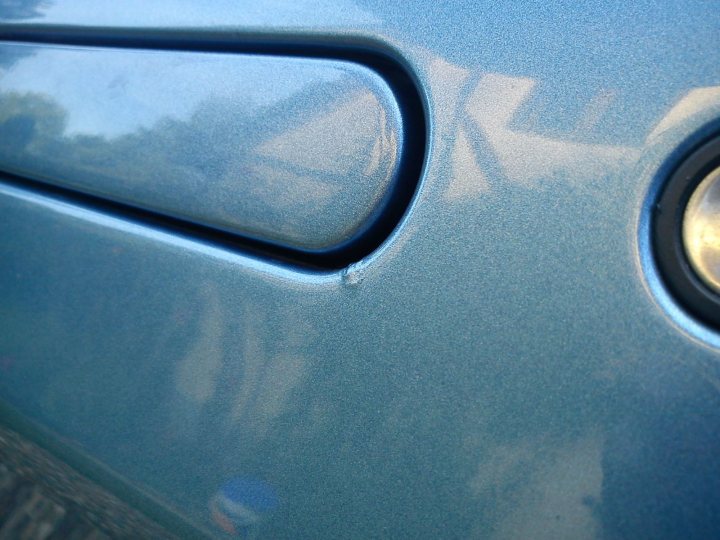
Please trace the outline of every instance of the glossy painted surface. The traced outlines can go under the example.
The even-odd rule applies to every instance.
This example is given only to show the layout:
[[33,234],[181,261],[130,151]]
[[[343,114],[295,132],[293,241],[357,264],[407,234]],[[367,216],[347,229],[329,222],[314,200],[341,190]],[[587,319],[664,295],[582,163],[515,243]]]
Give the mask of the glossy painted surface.
[[429,150],[419,193],[399,228],[377,252],[341,273],[302,272],[5,187],[0,202],[2,398],[162,498],[203,526],[212,527],[207,504],[226,479],[248,475],[273,485],[281,503],[259,530],[263,537],[528,538],[708,538],[720,531],[720,335],[687,315],[664,289],[649,249],[649,213],[662,182],[684,153],[715,132],[720,116],[720,53],[716,47],[720,10],[706,3],[547,3],[540,7],[512,2],[267,2],[260,8],[240,2],[217,2],[212,9],[177,0],[166,0],[150,8],[144,3],[58,2],[4,15],[16,32],[72,23],[90,34],[116,25],[174,39],[190,35],[233,39],[373,43],[406,62],[426,100]]
[[386,203],[397,176],[403,135],[399,109],[392,92],[378,74],[356,63],[333,60],[200,52],[162,51],[1,43],[0,56],[0,136],[5,141],[0,154],[0,170],[78,190],[257,239],[306,250],[326,250],[354,240],[376,218]]

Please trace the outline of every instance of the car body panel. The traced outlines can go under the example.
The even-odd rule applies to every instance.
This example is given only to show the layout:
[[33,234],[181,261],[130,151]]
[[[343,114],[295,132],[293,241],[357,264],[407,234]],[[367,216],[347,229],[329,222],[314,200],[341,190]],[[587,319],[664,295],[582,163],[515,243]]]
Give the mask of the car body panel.
[[20,17],[5,9],[2,37],[107,35],[220,43],[241,41],[272,49],[275,44],[381,50],[411,72],[423,99],[428,132],[418,192],[395,230],[377,250],[343,270],[316,272],[137,223],[16,186],[0,186],[0,264],[2,399],[202,526],[212,528],[207,506],[220,484],[236,475],[259,477],[277,489],[281,504],[258,532],[267,537],[489,537],[494,538],[709,537],[719,530],[719,339],[717,331],[692,319],[665,289],[650,252],[649,215],[662,182],[686,152],[716,132],[720,110],[719,11],[709,4],[505,3],[268,2],[260,6],[220,1],[210,7],[169,0],[158,4],[50,3]]
[[4,140],[10,141],[0,159],[0,168],[6,172],[68,188],[258,240],[306,251],[327,251],[353,241],[381,214],[398,179],[404,140],[400,110],[390,87],[377,73],[359,64],[341,60],[224,53],[4,43],[0,47],[0,62],[8,64],[1,77]]

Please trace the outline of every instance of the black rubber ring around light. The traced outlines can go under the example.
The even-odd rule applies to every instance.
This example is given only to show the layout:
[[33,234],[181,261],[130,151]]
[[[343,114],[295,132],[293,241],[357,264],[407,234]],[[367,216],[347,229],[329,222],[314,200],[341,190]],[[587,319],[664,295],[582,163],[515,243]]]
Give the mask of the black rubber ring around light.
[[653,247],[660,272],[667,286],[682,305],[693,314],[705,322],[720,327],[720,295],[711,290],[696,274],[687,258],[682,238],[682,222],[684,213],[691,195],[700,182],[715,169],[720,166],[720,137],[716,137],[697,148],[683,160],[673,173],[664,187],[654,208],[652,223]]

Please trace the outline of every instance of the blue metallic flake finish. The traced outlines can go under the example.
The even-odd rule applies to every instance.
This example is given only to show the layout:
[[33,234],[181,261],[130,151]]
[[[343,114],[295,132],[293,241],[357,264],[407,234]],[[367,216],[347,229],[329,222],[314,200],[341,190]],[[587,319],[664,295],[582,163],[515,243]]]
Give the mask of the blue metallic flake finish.
[[93,2],[46,2],[3,9],[2,33],[18,39],[45,32],[52,37],[88,34],[215,42],[381,48],[412,72],[426,105],[428,149],[419,191],[399,226],[378,251],[344,271],[321,273],[296,270],[14,187],[0,188],[0,397],[143,488],[150,490],[201,527],[213,527],[207,504],[230,477],[260,478],[276,491],[280,505],[256,533],[265,538],[713,538],[720,527],[720,336],[692,319],[668,294],[656,274],[648,237],[648,213],[675,158],[717,130],[720,113],[720,10],[706,2],[568,3],[378,1],[193,3],[180,0]]
[[390,88],[373,70],[347,61],[249,55],[35,45],[0,43],[0,62],[8,65],[0,74],[0,137],[7,142],[0,153],[0,170],[52,183],[268,242],[310,251],[328,250],[356,239],[382,211],[396,183],[404,139],[400,111]]

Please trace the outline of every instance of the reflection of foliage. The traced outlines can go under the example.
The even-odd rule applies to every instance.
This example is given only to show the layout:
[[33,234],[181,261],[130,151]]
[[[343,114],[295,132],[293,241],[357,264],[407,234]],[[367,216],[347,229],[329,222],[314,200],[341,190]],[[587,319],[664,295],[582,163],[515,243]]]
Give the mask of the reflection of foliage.
[[[0,20],[10,21],[15,20],[25,20],[34,18],[40,16],[42,9],[48,7],[52,4],[52,0],[0,0]],[[28,47],[13,47],[11,48],[5,48],[0,55],[0,68],[8,68],[26,56],[32,54],[32,49]]]
[[[192,292],[194,265],[180,270],[145,249],[123,249],[123,243],[99,226],[77,234],[67,228],[77,226],[70,221],[38,233],[37,222],[17,225],[18,235],[4,240],[25,245],[13,259],[19,269],[34,268],[33,282],[48,286],[15,301],[19,306],[35,305],[36,312],[26,308],[20,329],[43,328],[44,340],[32,340],[27,330],[19,334],[18,357],[34,359],[25,366],[42,390],[42,414],[50,418],[63,417],[72,435],[112,456],[145,456],[154,470],[144,471],[159,484],[177,476],[178,464],[207,462],[207,481],[216,482],[227,472],[222,467],[261,467],[266,462],[291,477],[302,464],[301,478],[323,475],[340,491],[347,482],[346,471],[334,466],[328,474],[323,461],[301,464],[296,461],[323,443],[323,427],[334,412],[348,419],[347,449],[367,444],[355,437],[375,421],[374,411],[358,417],[357,410],[367,399],[360,385],[357,395],[344,395],[342,400],[318,400],[311,417],[284,404],[286,399],[313,400],[318,385],[332,387],[339,372],[356,369],[353,357],[324,373],[325,365],[311,372],[307,340],[312,332],[300,325],[305,313],[283,314],[266,298],[237,317],[236,297],[218,301],[222,307],[207,316],[209,327],[226,328],[210,340],[203,328],[203,307],[210,300]],[[290,99],[262,110],[252,107],[229,107],[227,102],[212,100],[200,104],[191,117],[184,121],[165,117],[152,126],[113,138],[66,133],[66,115],[61,107],[45,95],[0,93],[0,154],[6,164],[30,164],[41,174],[62,171],[66,179],[112,176],[147,190],[169,191],[171,183],[182,177],[184,190],[201,199],[209,177],[231,189],[241,180],[256,186],[270,178],[257,178],[244,155],[263,133],[269,138],[284,133],[290,123],[316,118],[317,109],[298,110]],[[195,345],[201,355],[206,348],[219,351],[221,367],[213,380],[215,393],[197,412],[203,428],[194,428],[188,420],[176,418],[185,408],[173,404],[174,380],[170,373],[180,358],[193,358]],[[292,441],[289,447],[305,449],[296,456],[272,446],[279,436]],[[361,483],[382,482],[388,472],[380,465]],[[232,393],[247,387],[247,403],[239,408]],[[376,383],[379,399],[393,393],[389,383]],[[316,101],[295,98],[295,102],[316,103],[320,88],[307,90]],[[278,329],[299,328],[299,336],[279,335]],[[307,499],[308,517],[313,508],[328,501]],[[172,450],[161,441],[185,441]],[[240,336],[248,343],[266,343],[262,349],[246,346]],[[238,443],[243,445],[242,461],[238,463]],[[316,382],[303,390],[300,380]],[[12,140],[20,155],[4,143]],[[183,324],[174,319],[178,313],[187,319]],[[238,331],[234,318],[245,328]],[[226,201],[213,202],[220,208]],[[321,171],[312,174],[323,179]]]
[[[209,177],[222,178],[230,156],[239,152],[242,146],[238,141],[245,133],[241,126],[252,125],[243,118],[228,118],[219,112],[227,109],[212,103],[202,104],[188,122],[167,118],[162,119],[151,128],[141,128],[133,133],[110,139],[101,136],[80,134],[70,135],[65,133],[67,113],[49,97],[34,93],[2,93],[0,97],[0,153],[7,168],[22,173],[27,163],[33,163],[34,170],[41,175],[61,176],[70,181],[86,186],[94,184],[93,178],[107,177],[128,182],[128,187],[141,189],[148,193],[172,190],[172,186],[158,184],[159,177],[171,183],[180,179],[184,182],[194,179],[195,196],[203,188],[203,179]],[[232,144],[237,150],[233,153]]]
[[49,99],[41,95],[28,93],[29,94],[7,93],[0,96],[0,138],[3,142],[1,149],[12,152],[23,148],[27,149],[31,144],[40,146],[37,150],[47,150],[46,145],[60,136],[65,126],[65,113],[62,108]]
[[[81,354],[60,352],[61,359],[35,372],[45,390],[44,406],[46,414],[71,414],[74,429],[81,431],[87,410],[100,418],[114,417],[118,430],[133,430],[132,421],[147,410],[149,398],[160,399],[161,391],[173,383],[165,374],[162,363],[146,362],[146,358],[184,357],[188,343],[176,323],[168,325],[167,337],[159,336],[149,328],[164,327],[161,322],[139,329],[134,319],[126,317],[146,301],[166,306],[169,312],[195,313],[185,294],[177,294],[171,285],[160,289],[149,299],[142,280],[174,269],[162,268],[158,260],[148,266],[142,256],[131,262],[130,255],[113,249],[94,235],[67,244],[68,230],[44,230],[44,239],[58,248],[53,252],[28,249],[14,258],[18,267],[37,267],[34,281],[51,284],[34,300],[38,313],[26,313],[19,328],[40,327],[47,339],[23,339],[18,356],[36,358],[40,362],[56,356],[57,343],[74,343],[68,350]],[[68,112],[49,96],[35,93],[0,92],[0,159],[5,167],[21,175],[29,162],[35,176],[57,178],[59,170],[65,181],[88,179],[86,186],[99,177],[121,179],[147,191],[168,192],[168,183],[182,179],[185,194],[190,193],[189,202],[204,195],[208,177],[231,186],[244,179],[252,182],[252,171],[243,170],[243,154],[262,131],[272,136],[286,128],[282,120],[297,119],[298,113],[289,102],[275,104],[269,112],[251,107],[229,107],[227,102],[212,99],[200,104],[187,121],[166,117],[150,127],[115,137],[66,133]],[[86,388],[101,387],[106,395],[117,391],[117,400],[103,400],[95,390],[68,394],[68,388]],[[38,231],[20,224],[16,242],[30,243]],[[124,268],[135,268],[133,275],[120,271]],[[108,389],[96,382],[108,380]],[[16,299],[21,307],[28,299]],[[130,366],[131,359],[144,359]]]
[[[332,215],[321,210],[331,207],[336,191],[339,172],[330,167],[325,170],[314,161],[312,166],[283,155],[264,155],[257,150],[266,141],[286,135],[345,104],[336,102],[332,96],[342,94],[344,81],[311,85],[287,98],[265,106],[239,106],[230,98],[213,97],[199,103],[188,120],[164,116],[149,127],[138,127],[133,132],[113,137],[66,132],[68,112],[48,96],[36,93],[0,93],[0,136],[4,142],[0,149],[3,165],[8,172],[40,178],[52,178],[70,187],[94,191],[108,188],[131,204],[141,201],[153,208],[182,213],[184,217],[214,215],[230,224],[240,215],[245,215],[246,232],[265,234],[283,227],[290,231],[307,228],[307,206],[313,204],[313,222],[321,228],[325,219],[332,219]],[[314,140],[300,140],[311,151],[317,151]],[[356,174],[360,176],[367,163],[358,159]],[[359,136],[359,144],[374,143],[372,137]],[[319,110],[314,105],[319,101],[329,104]],[[301,212],[287,211],[297,206]],[[252,196],[242,197],[237,193],[247,193]]]
[[[242,141],[256,125],[236,112],[233,118],[227,118],[229,108],[211,101],[200,105],[188,122],[165,117],[151,128],[141,128],[132,133],[111,139],[100,136],[79,134],[70,136],[63,134],[66,124],[66,112],[51,99],[40,94],[0,93],[0,135],[4,142],[11,141],[15,150],[22,148],[30,158],[48,167],[52,165],[60,166],[60,170],[79,167],[83,171],[75,171],[82,177],[88,174],[110,175],[139,183],[155,179],[160,175],[168,179],[179,176],[200,178],[209,176],[222,177],[228,164],[228,157],[242,151]],[[4,144],[4,150],[10,149]]]
[[49,6],[52,2],[48,0],[0,0],[0,14],[3,19],[9,20],[28,19],[33,18],[39,15],[41,9]]

